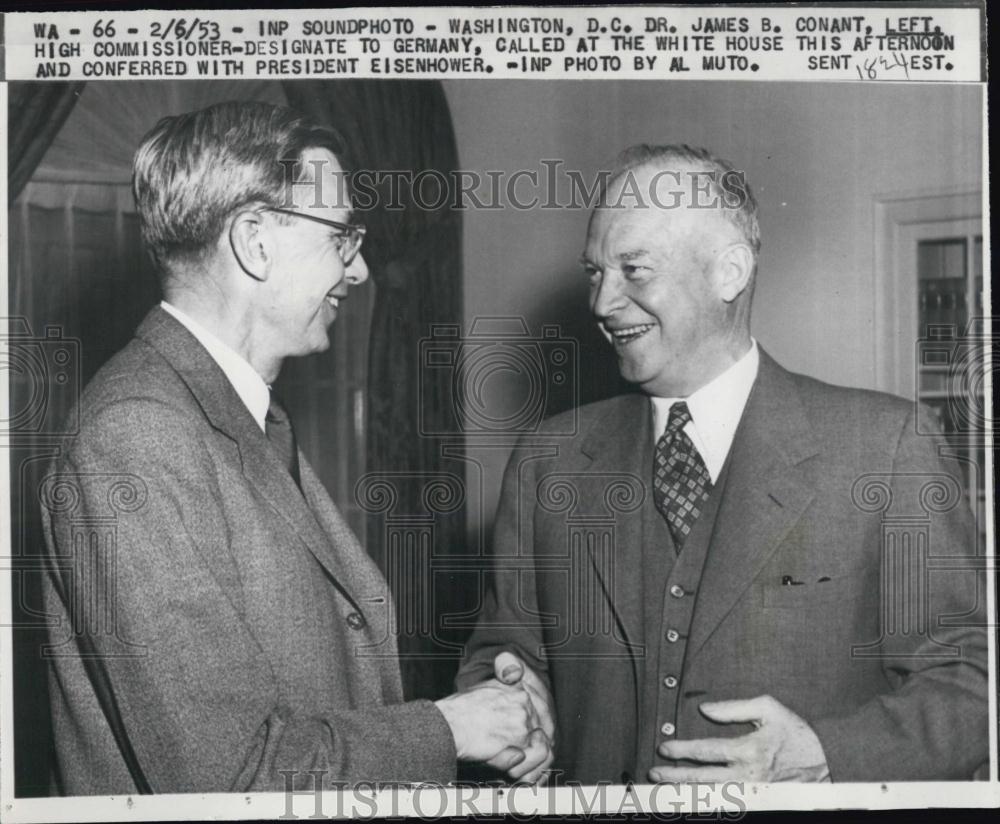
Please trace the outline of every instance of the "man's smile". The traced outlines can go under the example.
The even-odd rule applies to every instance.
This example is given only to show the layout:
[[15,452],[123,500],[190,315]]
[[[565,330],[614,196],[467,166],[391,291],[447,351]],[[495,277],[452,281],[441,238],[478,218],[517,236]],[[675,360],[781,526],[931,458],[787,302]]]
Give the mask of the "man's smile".
[[605,329],[612,338],[616,345],[627,345],[643,336],[656,325],[655,324],[647,323],[618,328],[610,328],[605,325]]

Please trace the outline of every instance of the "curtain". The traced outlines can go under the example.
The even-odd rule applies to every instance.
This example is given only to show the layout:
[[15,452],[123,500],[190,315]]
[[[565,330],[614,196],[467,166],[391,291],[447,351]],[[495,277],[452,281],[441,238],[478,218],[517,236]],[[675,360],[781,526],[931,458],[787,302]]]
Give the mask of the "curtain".
[[8,205],[12,204],[33,173],[55,137],[59,132],[76,103],[84,86],[84,82],[15,83],[8,86]]
[[[120,184],[128,188],[131,180],[133,154],[144,136],[162,117],[195,110],[224,100],[258,100],[287,106],[279,81],[251,80],[146,81],[130,80],[126,81],[101,81],[88,84],[77,105],[39,163],[33,179],[60,183],[87,182],[101,185]],[[126,207],[134,212],[130,195]],[[43,84],[24,84],[40,89]],[[91,209],[81,198],[80,205]]]
[[[421,344],[435,324],[462,322],[461,214],[451,208],[418,208],[404,185],[398,189],[401,208],[388,208],[392,183],[374,186],[381,196],[375,208],[360,215],[369,228],[363,251],[376,287],[369,340],[367,478],[382,476],[392,489],[392,508],[373,514],[367,528],[367,548],[388,577],[400,616],[399,641],[405,688],[409,698],[436,697],[449,692],[461,637],[450,637],[443,617],[469,611],[477,582],[434,569],[450,556],[461,554],[465,536],[464,484],[457,492],[452,482],[465,476],[462,461],[443,456],[443,439],[431,433],[444,432],[450,419],[451,383],[448,369],[422,369]],[[458,157],[450,113],[441,84],[435,81],[344,80],[340,81],[287,81],[284,86],[290,105],[335,128],[347,146],[346,166],[355,171],[433,172],[447,176],[457,167]],[[445,490],[443,506],[428,508],[430,489]],[[424,201],[437,200],[429,185]]]
[[[22,666],[17,667],[13,681],[15,704],[19,709],[15,738],[15,781],[20,795],[42,795],[48,793],[50,756],[44,664],[28,639],[37,640],[46,624],[37,594],[37,577],[41,558],[33,541],[26,540],[26,535],[34,535],[35,508],[26,506],[21,490],[30,487],[53,454],[30,437],[16,440],[9,450],[12,485],[10,504],[12,608],[15,629],[29,634],[27,640],[22,633],[14,633],[15,654]],[[78,83],[14,83],[8,85],[8,208],[14,203],[74,107],[84,84]],[[11,404],[8,425],[31,433],[39,415],[52,420],[45,406],[51,406],[51,395],[44,386],[23,386],[40,380],[40,375],[32,374],[31,361],[8,354]],[[29,256],[25,247],[14,240],[16,215],[9,213],[10,253],[8,264],[12,283],[10,334],[27,334],[30,330],[17,298],[18,274],[13,263],[21,263]],[[39,345],[43,359],[47,353],[45,345]],[[44,430],[44,420],[35,427]]]

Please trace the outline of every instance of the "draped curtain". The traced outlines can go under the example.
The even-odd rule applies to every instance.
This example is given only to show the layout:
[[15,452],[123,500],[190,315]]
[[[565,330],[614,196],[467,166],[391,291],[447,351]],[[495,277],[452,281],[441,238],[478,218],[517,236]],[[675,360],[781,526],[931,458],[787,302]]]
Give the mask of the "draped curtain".
[[30,178],[75,105],[84,86],[83,82],[12,84],[8,87],[8,204],[12,203]]
[[[400,615],[400,650],[407,697],[437,697],[449,691],[457,650],[443,625],[442,616],[468,611],[469,588],[455,584],[458,579],[434,572],[435,561],[461,552],[465,531],[464,505],[433,513],[432,532],[395,532],[393,524],[427,515],[427,487],[446,473],[463,478],[464,464],[442,455],[442,440],[429,433],[441,431],[450,415],[451,387],[449,370],[422,370],[420,343],[429,336],[433,324],[462,322],[461,214],[446,205],[432,210],[425,205],[437,199],[430,186],[421,202],[415,202],[405,185],[397,188],[401,208],[385,208],[392,198],[391,183],[384,175],[376,207],[359,215],[370,228],[363,251],[376,287],[369,340],[367,466],[368,476],[383,474],[396,495],[391,511],[373,514],[367,530],[367,548],[388,576]],[[283,83],[290,105],[334,127],[345,140],[349,169],[372,172],[434,172],[447,176],[457,167],[458,157],[450,113],[442,87],[435,81],[342,80],[338,81],[292,81]]]
[[[38,654],[38,641],[43,640],[46,623],[36,588],[42,559],[36,542],[38,514],[28,493],[55,452],[34,434],[56,415],[65,413],[67,407],[45,387],[30,385],[41,377],[32,373],[31,361],[8,352],[3,372],[10,380],[10,416],[3,426],[24,434],[13,441],[8,449],[11,473],[11,496],[10,500],[12,613],[15,666],[13,684],[17,720],[15,724],[15,784],[18,795],[36,796],[48,793],[50,786],[49,768],[51,758],[45,663]],[[8,84],[8,208],[16,201],[78,100],[84,83]],[[9,335],[29,334],[31,318],[25,317],[23,280],[20,276],[32,250],[17,231],[28,220],[28,213],[9,211],[10,255],[8,267],[11,282]],[[41,364],[55,347],[41,348]]]

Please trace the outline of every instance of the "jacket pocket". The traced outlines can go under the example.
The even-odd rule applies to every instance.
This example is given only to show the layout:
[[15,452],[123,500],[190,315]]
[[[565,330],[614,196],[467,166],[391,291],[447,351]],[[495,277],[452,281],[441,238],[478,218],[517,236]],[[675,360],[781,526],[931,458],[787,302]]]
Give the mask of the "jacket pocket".
[[828,604],[840,601],[854,600],[862,591],[862,582],[852,575],[799,575],[783,576],[788,582],[776,581],[767,583],[761,588],[762,606],[766,609],[800,609],[819,604]]

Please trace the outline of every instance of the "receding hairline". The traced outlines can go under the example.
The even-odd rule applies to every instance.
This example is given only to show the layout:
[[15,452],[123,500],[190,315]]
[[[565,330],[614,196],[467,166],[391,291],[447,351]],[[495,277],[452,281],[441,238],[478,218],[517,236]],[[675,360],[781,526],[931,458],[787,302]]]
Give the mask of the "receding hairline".
[[[722,212],[716,217],[737,233],[740,240],[751,246],[755,259],[759,252],[760,241],[756,199],[743,172],[737,169],[731,162],[712,153],[708,149],[681,144],[660,145],[636,144],[619,153],[617,163],[605,185],[601,199],[592,211],[588,223],[588,236],[598,211],[614,212],[616,201],[625,200],[625,205],[617,208],[652,209],[661,212],[679,211],[692,212],[718,211],[716,207],[702,208],[694,206],[695,186],[683,178],[688,176],[709,175],[713,181],[707,190],[729,189],[720,183],[719,176],[737,175],[752,208],[731,208],[720,204],[718,208],[730,209],[730,213]],[[681,205],[674,207],[664,205],[664,198],[659,198],[659,204],[651,197],[653,181],[659,181],[661,175],[678,175],[673,192],[681,192]],[[627,204],[629,179],[643,204]],[[697,190],[705,192],[705,185],[699,185]],[[672,193],[664,193],[670,199],[666,203],[672,202]]]

